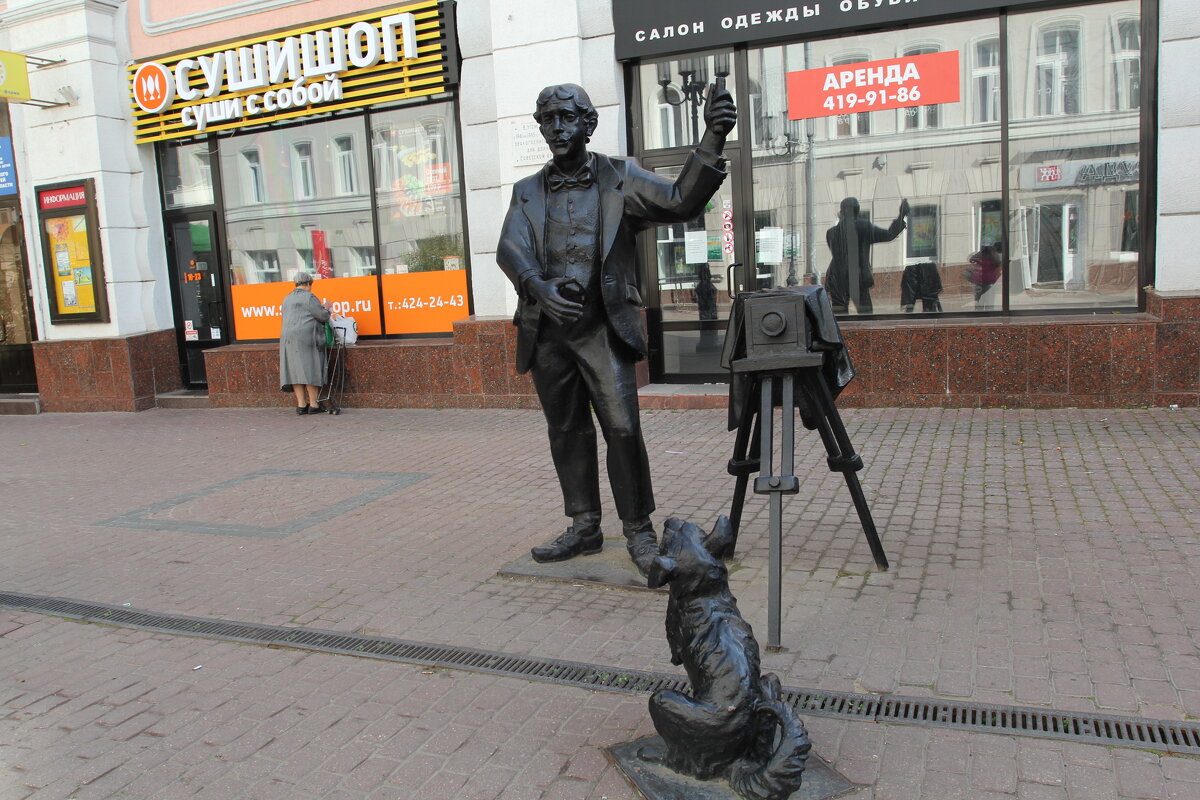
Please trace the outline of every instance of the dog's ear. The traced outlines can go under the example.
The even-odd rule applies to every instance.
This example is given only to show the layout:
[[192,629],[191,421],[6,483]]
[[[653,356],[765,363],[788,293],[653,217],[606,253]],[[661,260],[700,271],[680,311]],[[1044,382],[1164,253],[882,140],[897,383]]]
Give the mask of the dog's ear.
[[733,537],[730,522],[726,515],[721,515],[716,522],[711,532],[705,537],[704,542],[705,547],[714,558],[723,559],[733,543]]
[[649,588],[658,588],[664,585],[674,578],[677,565],[674,559],[669,557],[660,555],[655,557],[649,567],[647,575],[647,584]]

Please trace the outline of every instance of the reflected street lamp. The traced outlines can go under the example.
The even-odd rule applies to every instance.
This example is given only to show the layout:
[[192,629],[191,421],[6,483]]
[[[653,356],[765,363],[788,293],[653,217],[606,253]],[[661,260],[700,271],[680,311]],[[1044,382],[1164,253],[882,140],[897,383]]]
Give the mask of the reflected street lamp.
[[[662,89],[663,101],[672,106],[679,107],[685,104],[689,106],[693,144],[699,141],[699,110],[706,103],[708,86],[706,79],[704,58],[678,59],[678,67],[681,80],[678,86],[671,82],[671,62],[663,62],[657,65],[657,81]],[[714,56],[714,73],[716,77],[723,78],[729,76],[729,55],[725,53]],[[678,95],[678,100],[671,99],[673,94]]]

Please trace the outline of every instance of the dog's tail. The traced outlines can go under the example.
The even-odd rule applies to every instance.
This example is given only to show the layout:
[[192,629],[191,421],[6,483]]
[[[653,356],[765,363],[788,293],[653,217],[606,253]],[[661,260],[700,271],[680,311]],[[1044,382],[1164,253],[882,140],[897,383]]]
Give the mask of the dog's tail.
[[[800,786],[811,744],[804,726],[787,705],[783,703],[780,682],[774,674],[765,674],[760,681],[762,696],[758,710],[760,718],[759,729],[755,743],[746,756],[731,766],[729,777],[730,785],[739,795],[750,800],[787,800]],[[773,747],[777,727],[780,733],[778,744]]]

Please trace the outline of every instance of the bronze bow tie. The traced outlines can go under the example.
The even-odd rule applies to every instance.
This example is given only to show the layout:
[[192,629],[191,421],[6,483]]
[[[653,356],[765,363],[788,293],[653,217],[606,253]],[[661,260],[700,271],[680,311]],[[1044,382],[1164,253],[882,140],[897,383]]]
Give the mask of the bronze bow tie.
[[552,173],[548,175],[548,186],[551,191],[559,191],[565,189],[586,189],[591,187],[594,182],[594,176],[591,170],[586,170],[571,176],[564,176],[560,174]]

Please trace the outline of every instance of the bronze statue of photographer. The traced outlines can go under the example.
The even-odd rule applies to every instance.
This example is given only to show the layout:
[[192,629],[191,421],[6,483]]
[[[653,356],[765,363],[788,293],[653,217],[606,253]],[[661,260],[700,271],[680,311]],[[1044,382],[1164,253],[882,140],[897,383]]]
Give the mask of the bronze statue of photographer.
[[704,114],[706,133],[674,182],[640,168],[634,161],[589,152],[586,146],[597,125],[597,113],[584,89],[572,84],[549,86],[540,93],[534,114],[553,159],[535,174],[516,183],[497,249],[497,262],[516,289],[519,299],[514,324],[518,325],[517,372],[530,371],[547,421],[550,447],[571,525],[560,535],[531,551],[535,561],[551,562],[600,551],[602,544],[598,454],[593,408],[606,441],[609,480],[631,558],[643,575],[658,550],[650,515],[655,509],[648,459],[640,426],[634,363],[647,355],[637,280],[635,234],[653,224],[684,222],[699,216],[726,176],[722,155],[725,139],[736,123],[736,109],[721,77],[709,92]]

